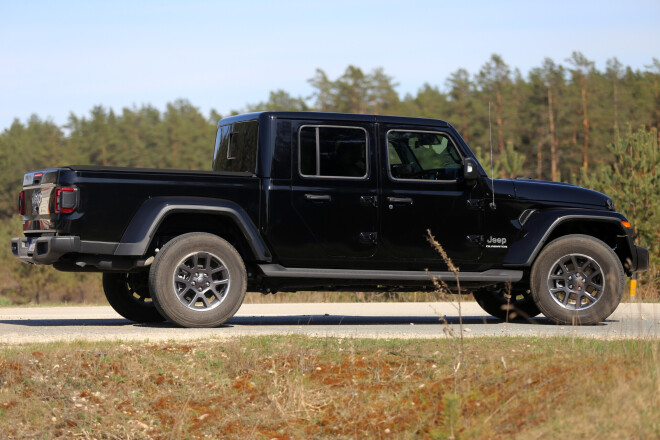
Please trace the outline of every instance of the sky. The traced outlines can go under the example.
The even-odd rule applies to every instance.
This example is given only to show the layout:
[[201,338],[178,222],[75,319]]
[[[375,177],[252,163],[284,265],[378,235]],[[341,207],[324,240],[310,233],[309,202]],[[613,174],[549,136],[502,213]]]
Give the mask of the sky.
[[186,98],[207,117],[212,108],[222,115],[268,99],[269,92],[282,89],[295,96],[308,97],[313,93],[308,81],[319,67],[335,80],[350,64],[359,67],[366,73],[380,67],[398,83],[398,95],[413,94],[426,82],[443,90],[450,74],[463,67],[474,76],[495,52],[513,69],[518,68],[524,75],[548,57],[565,66],[573,51],[580,51],[602,71],[608,59],[615,57],[625,66],[642,70],[660,56],[660,0],[611,1],[607,0],[500,1],[390,0],[278,1],[144,0],[82,1],[0,0],[0,132],[9,127],[16,117],[23,123],[33,114],[63,126],[70,115],[87,116],[93,107],[99,105],[119,112],[125,107],[152,105],[163,111],[167,103]]

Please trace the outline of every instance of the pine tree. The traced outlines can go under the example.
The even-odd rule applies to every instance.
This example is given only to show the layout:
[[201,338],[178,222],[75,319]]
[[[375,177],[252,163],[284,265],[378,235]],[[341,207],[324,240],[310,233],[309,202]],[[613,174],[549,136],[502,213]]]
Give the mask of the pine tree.
[[660,151],[658,147],[657,130],[641,128],[634,132],[629,124],[623,135],[617,131],[615,135],[615,141],[607,147],[614,158],[613,164],[601,166],[594,172],[582,171],[581,181],[582,185],[605,193],[612,198],[618,211],[624,214],[631,221],[635,237],[641,245],[645,246],[655,258],[656,266],[649,279],[655,278],[657,285],[658,263],[660,259],[660,202],[660,192],[658,188],[660,181]]

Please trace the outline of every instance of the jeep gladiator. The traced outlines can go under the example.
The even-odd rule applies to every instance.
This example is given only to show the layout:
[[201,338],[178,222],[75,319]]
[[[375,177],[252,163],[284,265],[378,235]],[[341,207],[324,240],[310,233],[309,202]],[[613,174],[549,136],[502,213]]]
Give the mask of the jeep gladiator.
[[[439,120],[388,116],[275,111],[231,116],[218,122],[211,171],[192,171],[85,166],[67,166],[25,173],[18,209],[23,218],[24,236],[11,239],[12,253],[24,263],[52,265],[60,271],[102,271],[105,295],[118,314],[137,322],[169,321],[185,327],[214,327],[234,316],[248,290],[269,293],[300,290],[411,291],[434,288],[430,276],[471,291],[482,308],[494,317],[505,318],[510,310],[527,319],[541,313],[557,323],[595,324],[605,319],[619,306],[626,277],[649,268],[648,250],[634,244],[631,224],[615,208],[611,199],[600,193],[564,183],[490,178],[452,124]],[[460,272],[449,271],[448,262],[429,244],[427,230],[432,233]]]

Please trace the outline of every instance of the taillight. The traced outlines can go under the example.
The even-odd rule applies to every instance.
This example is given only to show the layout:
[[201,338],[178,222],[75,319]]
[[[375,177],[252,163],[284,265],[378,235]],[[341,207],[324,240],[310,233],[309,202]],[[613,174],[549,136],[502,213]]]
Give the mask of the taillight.
[[18,213],[21,215],[25,215],[25,195],[24,191],[20,191],[19,193],[18,204]]
[[77,198],[76,189],[71,187],[59,187],[55,190],[54,213],[63,214],[72,213],[76,207],[77,203]]

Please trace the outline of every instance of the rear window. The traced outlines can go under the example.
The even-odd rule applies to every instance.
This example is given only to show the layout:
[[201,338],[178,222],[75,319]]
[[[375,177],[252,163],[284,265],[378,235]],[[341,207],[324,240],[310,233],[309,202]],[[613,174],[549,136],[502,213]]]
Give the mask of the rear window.
[[219,127],[217,132],[214,152],[213,167],[213,171],[245,172],[256,173],[256,168],[258,141],[258,123],[256,120],[224,125]]

